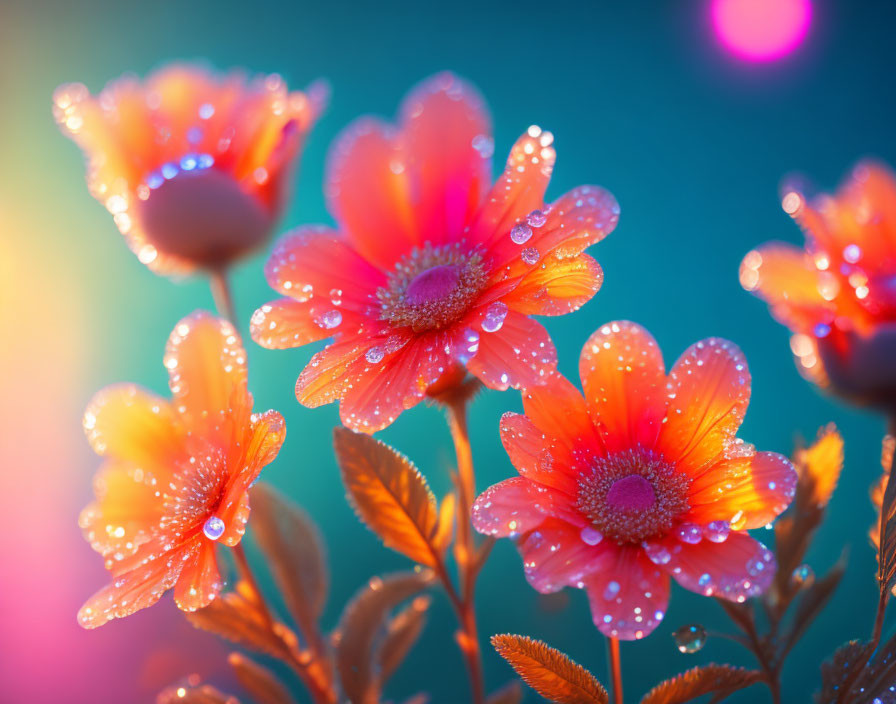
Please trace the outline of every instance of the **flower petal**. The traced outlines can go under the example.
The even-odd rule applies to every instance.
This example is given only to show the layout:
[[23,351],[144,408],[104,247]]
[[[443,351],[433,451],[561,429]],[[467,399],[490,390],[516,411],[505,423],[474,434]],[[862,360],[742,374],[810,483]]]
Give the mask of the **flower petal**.
[[402,103],[401,114],[404,166],[407,171],[418,241],[429,241],[435,246],[459,240],[483,200],[491,182],[491,125],[485,104],[474,87],[448,72],[431,77],[411,91]]
[[416,230],[408,177],[396,128],[369,117],[361,117],[340,133],[328,156],[326,180],[326,191],[328,206],[353,245],[362,256],[384,269],[391,269],[399,259],[420,243]]
[[558,481],[562,479],[565,490],[573,496],[576,492],[578,472],[589,467],[594,455],[603,455],[603,447],[596,433],[582,394],[564,377],[556,372],[547,377],[545,384],[527,388],[523,394],[523,404],[524,412],[538,430],[544,434],[544,446],[548,454],[540,458],[543,466],[549,468]]
[[797,482],[797,474],[791,462],[782,455],[770,452],[760,452],[753,455],[723,460],[695,480],[691,486],[688,500],[690,508],[683,520],[704,524],[714,521],[729,521],[737,515],[744,529],[758,528],[772,521],[787,508],[794,496]]
[[200,536],[190,552],[174,589],[174,598],[177,605],[181,610],[189,612],[194,611],[209,605],[220,592],[223,587],[215,556],[215,543]]
[[750,399],[750,375],[745,358],[739,348],[729,341],[717,338],[709,338],[693,344],[677,361],[670,372],[668,384],[668,405],[666,422],[661,429],[657,447],[669,461],[675,462],[693,477],[698,476],[735,442],[735,435],[743,420]]
[[772,552],[745,532],[733,531],[724,542],[719,543],[703,540],[696,544],[682,542],[671,536],[644,546],[645,550],[654,562],[672,575],[685,588],[704,595],[711,595],[738,602],[764,592],[771,582],[775,572],[775,560]]
[[313,302],[319,305],[331,304],[336,310],[347,310],[364,315],[376,300],[375,292],[385,281],[384,275],[355,251],[341,234],[320,226],[310,226],[297,229],[279,239],[265,266],[265,275],[270,286],[282,294],[301,302]]
[[537,501],[546,496],[550,490],[521,477],[512,477],[490,487],[475,500],[472,507],[472,523],[477,532],[495,537],[507,537],[519,535],[535,529],[545,520],[547,513],[539,507]]
[[549,448],[553,440],[545,435],[527,416],[509,412],[502,416],[500,424],[500,436],[504,447],[514,466],[521,476],[537,483],[563,492],[574,497],[578,488],[572,472],[563,471],[567,468],[561,464],[555,465]]
[[600,288],[603,281],[603,273],[597,262],[585,253],[574,257],[562,258],[552,255],[544,258],[540,266],[532,269],[524,275],[519,284],[505,299],[516,310],[527,315],[563,315],[577,310],[592,298]]
[[616,547],[608,543],[590,544],[581,539],[580,528],[560,520],[549,518],[522,540],[518,546],[523,560],[526,579],[534,589],[542,593],[552,593],[569,586],[582,588],[585,577],[607,567],[615,557]]
[[510,241],[509,233],[512,227],[529,213],[543,207],[544,195],[548,185],[556,158],[555,150],[551,145],[553,137],[536,126],[531,126],[529,131],[518,139],[512,148],[502,175],[490,190],[470,229],[471,241],[484,244],[489,249],[505,240]]
[[376,361],[371,361],[365,356],[355,364],[358,370],[352,383],[346,390],[340,405],[340,418],[347,427],[360,432],[373,433],[390,425],[403,412],[421,401],[429,387],[434,384],[451,365],[440,334],[413,338],[399,350]]
[[607,323],[593,333],[582,350],[579,367],[588,408],[608,451],[616,451],[640,445],[647,448],[654,447],[665,414],[666,378],[661,350],[649,332],[639,325],[626,321]]
[[[499,330],[481,333],[478,352],[467,362],[467,369],[489,387],[500,390],[531,387],[542,384],[547,376],[554,371],[556,364],[556,352],[553,343],[544,327],[526,316],[511,309],[507,313]],[[482,322],[486,315],[485,309],[481,309],[474,324],[482,331]]]
[[166,591],[175,585],[185,564],[183,550],[166,554],[163,558],[152,560],[121,576],[92,596],[78,612],[78,621],[81,626],[88,629],[96,628],[115,618],[123,618],[156,603]]
[[667,609],[669,594],[669,577],[647,559],[642,549],[637,546],[618,546],[614,552],[609,554],[600,570],[586,579],[585,584],[594,623],[605,636],[628,640],[640,639],[648,635],[661,623]]
[[168,476],[172,467],[183,454],[183,448],[174,413],[169,402],[133,384],[120,384],[107,387],[96,394],[89,403],[83,418],[83,426],[91,446],[97,454],[114,458],[134,465],[162,477]]
[[252,316],[250,325],[252,340],[264,347],[270,349],[284,349],[298,347],[346,332],[355,332],[364,321],[363,317],[347,309],[342,310],[333,304],[329,298],[302,303],[290,298],[282,298],[270,302],[257,309]]
[[740,267],[740,281],[742,286],[768,303],[775,318],[795,330],[811,331],[816,323],[830,321],[834,309],[833,304],[823,297],[823,292],[832,291],[831,286],[840,287],[833,273],[820,271],[812,264],[807,253],[803,250],[784,243],[769,243],[745,255]]

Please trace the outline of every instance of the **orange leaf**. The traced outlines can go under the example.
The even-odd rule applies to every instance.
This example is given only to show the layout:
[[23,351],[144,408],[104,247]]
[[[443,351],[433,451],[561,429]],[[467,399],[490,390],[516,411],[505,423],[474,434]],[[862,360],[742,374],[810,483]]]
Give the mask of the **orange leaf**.
[[523,693],[519,681],[513,680],[491,694],[486,698],[486,704],[518,704],[522,701]]
[[382,687],[388,679],[402,663],[419,637],[425,625],[427,613],[430,603],[429,596],[418,596],[409,605],[390,620],[386,626],[386,631],[377,649],[376,659],[379,665],[379,683]]
[[344,610],[337,631],[335,651],[337,667],[346,699],[354,704],[377,704],[380,692],[380,680],[374,669],[374,644],[383,632],[389,612],[401,603],[422,591],[433,579],[428,570],[393,574],[382,578],[375,577],[353,597]]
[[255,604],[240,593],[240,584],[237,591],[225,594],[211,602],[209,606],[194,612],[185,612],[185,616],[194,626],[250,648],[283,659],[289,659],[289,653],[283,642],[268,627],[266,620]]
[[491,642],[496,651],[509,663],[521,678],[525,682],[543,697],[559,704],[608,704],[608,693],[591,673],[570,659],[564,654],[540,641],[524,636],[504,634],[492,636]]
[[334,444],[344,483],[351,502],[362,521],[383,540],[385,545],[422,564],[433,567],[440,561],[440,551],[435,542],[438,526],[438,511],[434,497],[422,475],[408,459],[387,445],[367,435],[338,427],[334,433]]
[[762,680],[762,674],[756,671],[752,671],[726,665],[711,664],[701,667],[696,667],[661,683],[655,687],[641,700],[641,704],[681,704],[707,694],[714,694],[717,700],[729,695],[734,692],[752,685]]
[[233,669],[237,679],[242,686],[251,696],[254,704],[293,704],[294,701],[285,688],[271,671],[250,659],[238,653],[231,653],[227,660]]
[[329,583],[329,576],[322,542],[319,532],[311,519],[301,508],[290,502],[268,485],[261,483],[252,489],[250,498],[253,510],[252,521],[253,536],[264,553],[287,607],[304,633],[316,632],[318,620],[325,604]]
[[450,544],[453,537],[453,532],[456,501],[456,496],[453,492],[446,495],[441,502],[439,509],[438,523],[433,542],[438,548],[444,551]]

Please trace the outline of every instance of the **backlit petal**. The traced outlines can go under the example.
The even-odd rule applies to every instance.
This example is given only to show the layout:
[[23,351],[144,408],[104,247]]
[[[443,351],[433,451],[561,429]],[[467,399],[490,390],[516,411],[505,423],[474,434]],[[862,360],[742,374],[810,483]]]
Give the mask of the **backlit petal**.
[[482,321],[488,313],[480,309],[475,324],[481,331],[478,352],[467,362],[467,368],[490,388],[499,389],[532,387],[543,383],[556,366],[556,350],[545,328],[526,316],[511,309],[506,314],[499,330],[487,333],[482,326]]
[[579,366],[588,409],[609,451],[623,450],[638,445],[651,449],[655,444],[665,411],[666,379],[661,351],[654,339],[642,326],[626,321],[607,323],[593,333],[582,350]]
[[745,358],[739,348],[729,341],[716,338],[710,338],[693,344],[676,362],[669,375],[667,421],[662,427],[657,447],[670,462],[675,462],[690,475],[696,477],[713,464],[735,442],[735,435],[742,422],[749,403],[751,378]]
[[612,554],[613,560],[606,559],[600,570],[584,580],[594,623],[604,635],[625,640],[640,639],[650,634],[664,618],[669,598],[669,576],[649,561],[639,546],[618,546]]
[[269,349],[282,349],[298,347],[346,332],[353,333],[358,329],[364,318],[349,310],[335,306],[329,298],[315,299],[303,303],[290,298],[282,298],[265,304],[255,311],[251,319],[251,335],[255,342]]
[[500,424],[500,435],[503,445],[516,469],[521,475],[532,481],[563,492],[573,497],[578,489],[574,476],[563,463],[554,464],[551,446],[555,441],[536,426],[528,416],[508,412],[502,416]]
[[505,299],[519,312],[531,315],[562,315],[575,311],[591,299],[600,288],[603,281],[603,273],[597,262],[585,253],[573,257],[561,258],[551,255],[542,260],[541,266],[531,269],[522,279],[519,284]]
[[186,563],[174,588],[174,600],[180,610],[191,612],[206,606],[221,592],[223,585],[218,569],[215,556],[215,543],[203,537],[196,538],[196,544],[191,551],[189,559]]
[[612,564],[616,555],[616,546],[609,543],[589,544],[581,539],[581,528],[560,520],[549,518],[519,542],[519,550],[523,561],[526,579],[534,589],[542,593],[556,592],[567,586],[582,587],[583,581],[587,576]]
[[472,508],[472,520],[474,528],[481,533],[495,537],[507,537],[523,534],[539,526],[546,519],[547,511],[538,503],[542,496],[546,499],[550,490],[522,477],[511,477],[489,488],[476,499]]

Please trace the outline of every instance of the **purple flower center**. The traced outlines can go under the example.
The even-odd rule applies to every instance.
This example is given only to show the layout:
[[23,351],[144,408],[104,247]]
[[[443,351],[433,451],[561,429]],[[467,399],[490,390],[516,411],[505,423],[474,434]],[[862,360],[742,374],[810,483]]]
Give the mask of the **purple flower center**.
[[405,301],[412,306],[421,306],[429,304],[438,304],[452,293],[458,284],[460,274],[458,266],[453,264],[443,264],[423,271],[413,278],[405,292]]
[[609,508],[624,511],[645,511],[653,507],[656,502],[656,494],[650,482],[640,475],[634,474],[622,478],[613,483],[606,495],[606,502]]

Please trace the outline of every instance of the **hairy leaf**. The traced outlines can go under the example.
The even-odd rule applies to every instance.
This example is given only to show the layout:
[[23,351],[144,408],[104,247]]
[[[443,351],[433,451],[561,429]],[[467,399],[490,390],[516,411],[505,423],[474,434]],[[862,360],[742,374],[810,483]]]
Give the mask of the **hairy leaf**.
[[337,428],[334,433],[334,444],[344,483],[351,502],[362,521],[383,540],[385,545],[424,565],[435,566],[440,558],[440,549],[435,541],[439,523],[437,506],[434,497],[422,475],[408,459],[387,445],[363,433],[357,433],[344,428]]
[[850,677],[857,662],[865,662],[873,644],[852,640],[843,645],[836,650],[831,659],[822,664],[821,669],[822,689],[814,695],[816,704],[832,704],[837,701],[844,685]]
[[240,684],[251,696],[253,704],[293,704],[294,701],[284,686],[271,671],[250,659],[238,653],[231,653],[228,660]]
[[641,704],[680,704],[708,694],[714,694],[716,701],[734,692],[752,685],[762,680],[762,674],[757,671],[752,671],[726,665],[710,664],[702,667],[696,667],[661,683],[655,687],[641,700]]
[[374,661],[375,647],[379,638],[383,637],[384,628],[390,611],[428,586],[432,578],[430,572],[403,572],[381,578],[375,577],[353,597],[344,610],[337,630],[336,649],[336,664],[346,698],[354,704],[375,704],[379,697],[380,684]]
[[880,508],[880,536],[878,546],[878,559],[879,565],[878,578],[881,594],[888,592],[896,572],[896,481],[892,481],[892,470],[893,462],[891,457],[889,470]]
[[792,625],[783,642],[783,654],[786,655],[793,647],[824,608],[832,596],[845,572],[847,563],[847,551],[844,550],[839,560],[824,577],[813,584],[802,592],[797,603],[796,611],[792,621]]
[[409,605],[390,620],[386,626],[385,633],[377,649],[376,659],[379,667],[379,685],[381,688],[404,660],[419,637],[425,625],[427,613],[430,603],[429,596],[418,596]]
[[284,644],[269,628],[266,620],[253,601],[242,593],[239,584],[237,591],[227,593],[216,599],[208,606],[194,612],[186,612],[185,616],[195,627],[208,631],[226,639],[243,645],[254,650],[283,659],[290,657]]
[[237,698],[223,693],[209,685],[176,685],[167,688],[157,695],[156,704],[241,704]]
[[522,701],[523,695],[522,687],[518,681],[512,680],[505,685],[488,696],[486,700],[486,704],[518,704]]
[[564,654],[540,641],[524,636],[509,634],[492,635],[491,642],[496,651],[510,664],[524,682],[546,699],[562,704],[605,704],[609,701],[607,692],[591,673],[573,661]]
[[263,551],[288,609],[304,633],[314,632],[317,628],[317,622],[325,605],[329,584],[329,576],[322,541],[318,530],[312,520],[301,508],[290,502],[268,485],[262,483],[253,488],[250,495],[253,510],[252,527],[255,539]]

